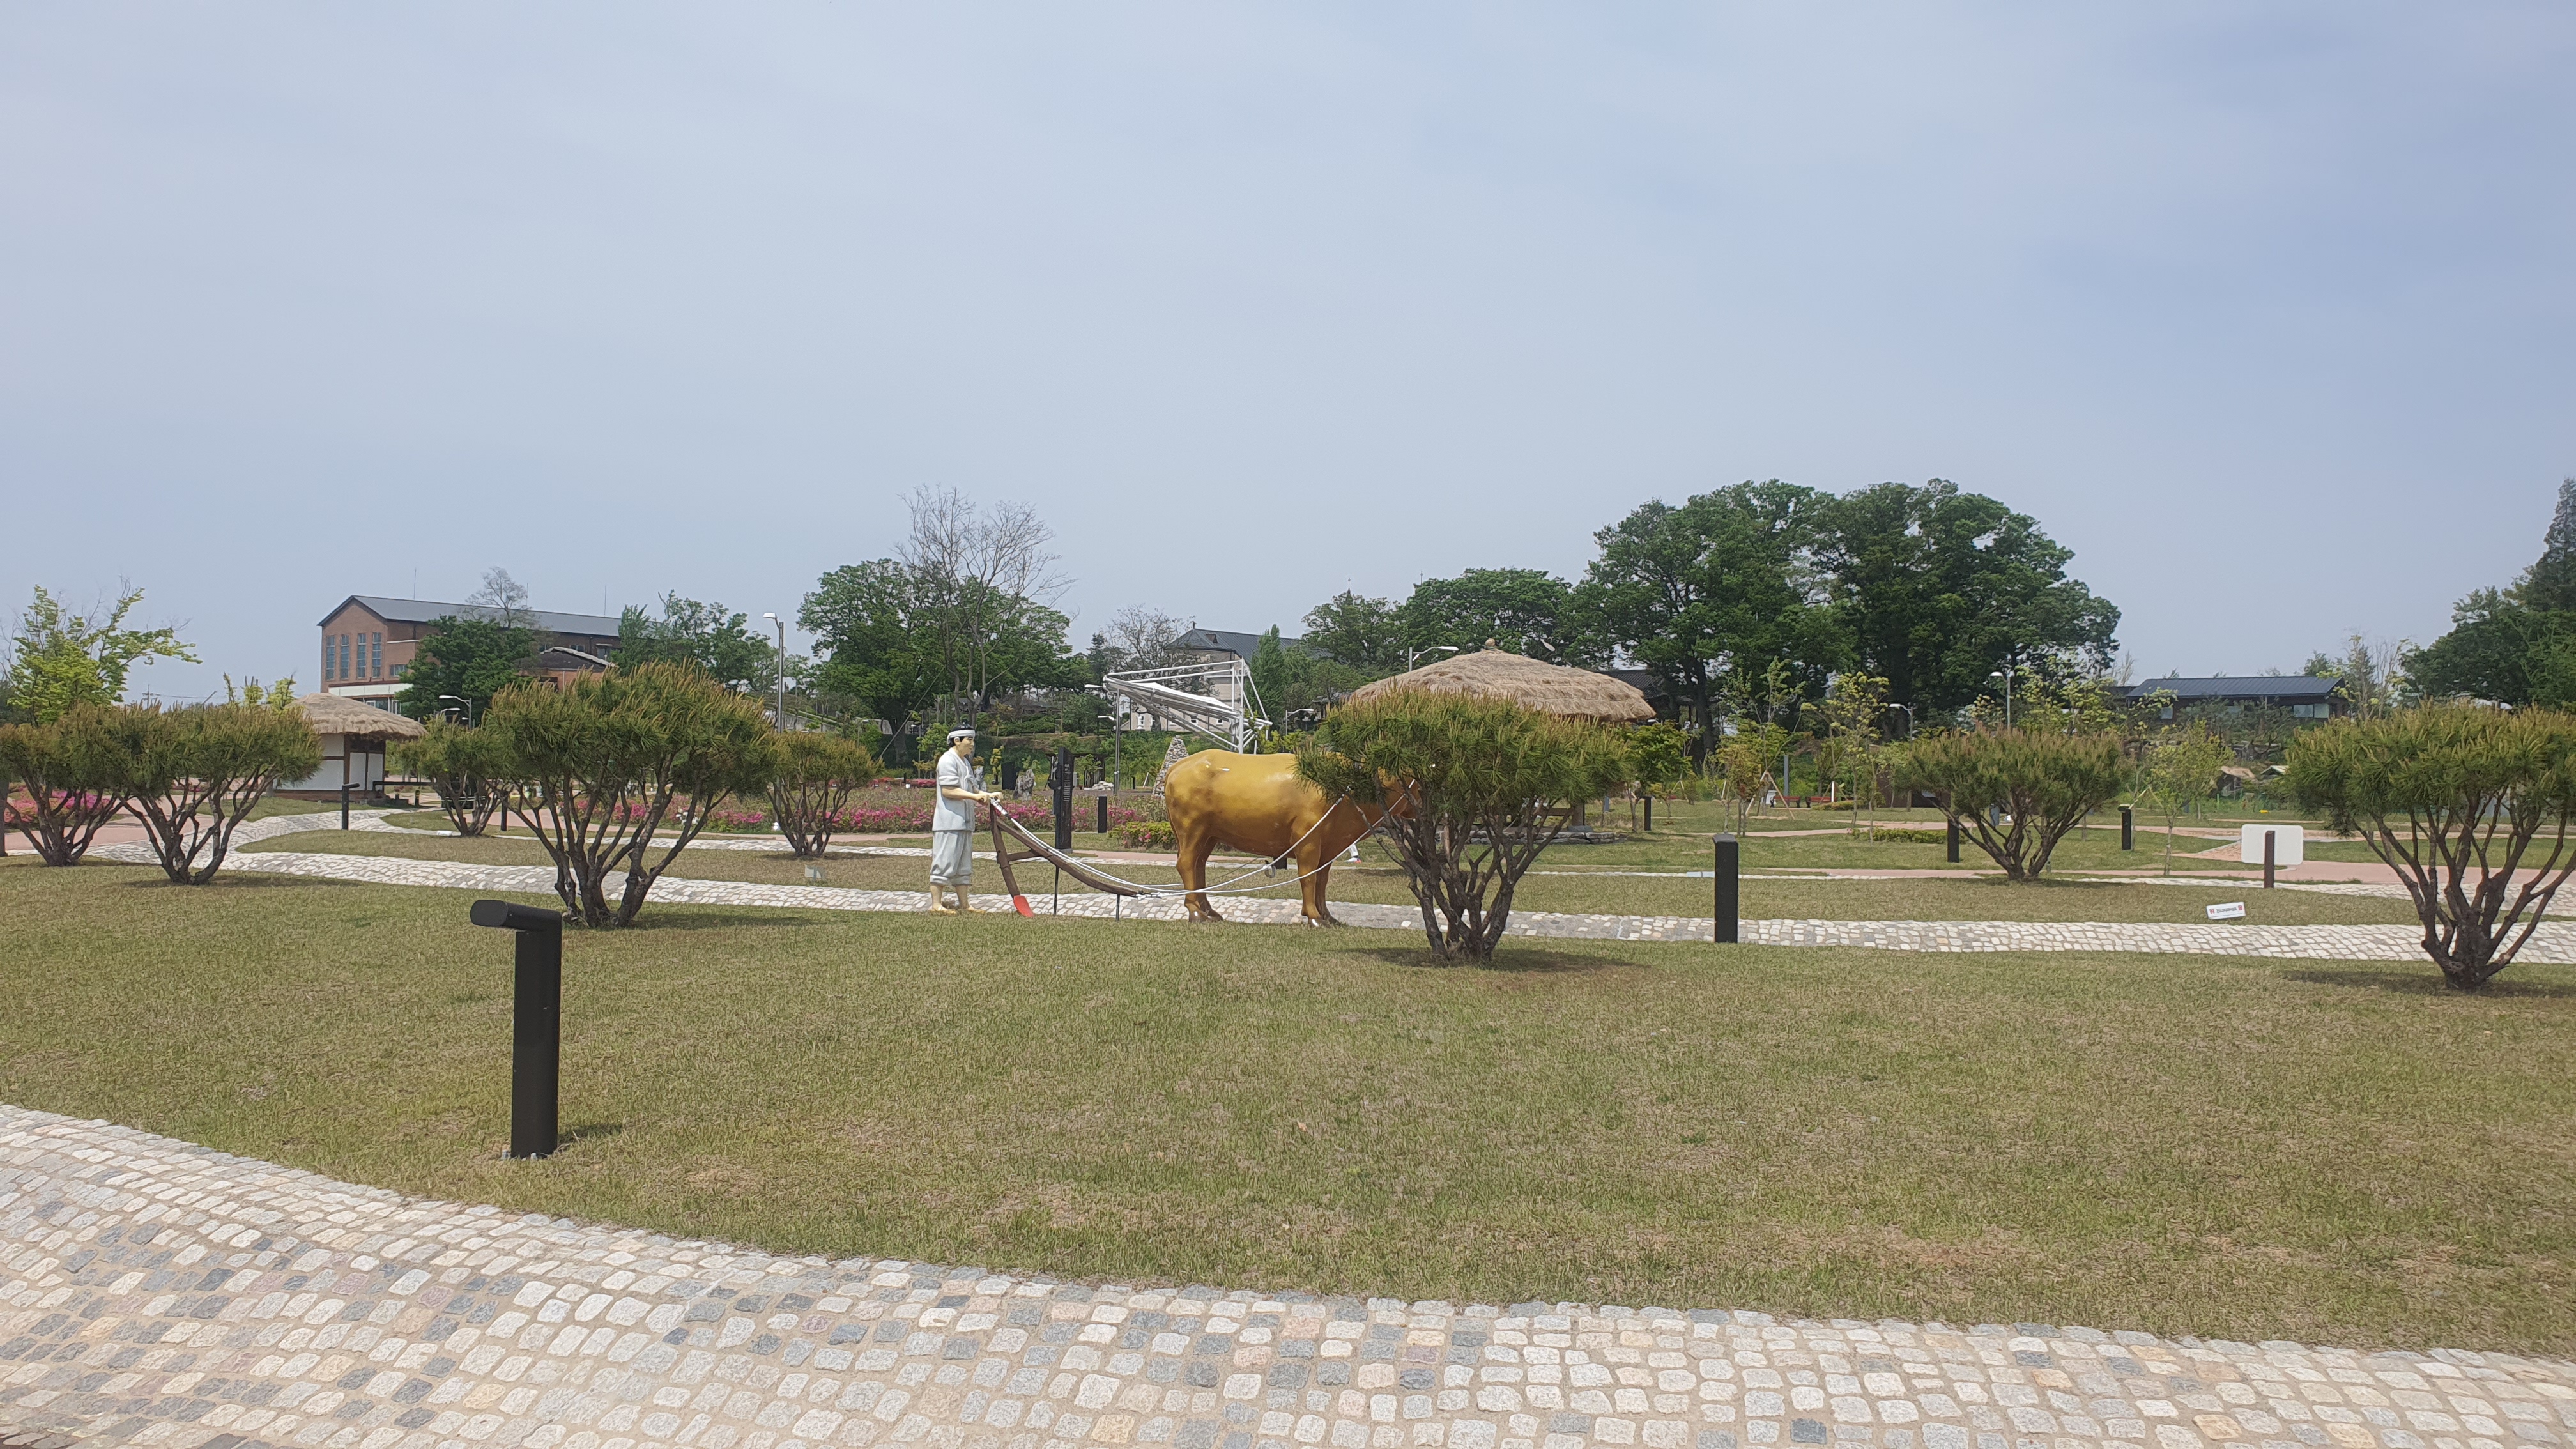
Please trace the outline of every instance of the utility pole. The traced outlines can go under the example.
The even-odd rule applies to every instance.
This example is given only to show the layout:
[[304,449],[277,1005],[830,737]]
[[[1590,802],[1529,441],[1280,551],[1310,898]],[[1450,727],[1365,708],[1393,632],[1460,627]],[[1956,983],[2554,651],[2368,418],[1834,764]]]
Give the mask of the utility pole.
[[783,730],[786,724],[784,705],[785,690],[784,675],[785,624],[775,612],[764,612],[763,616],[776,626],[778,637],[774,666],[776,701],[774,720],[775,727]]

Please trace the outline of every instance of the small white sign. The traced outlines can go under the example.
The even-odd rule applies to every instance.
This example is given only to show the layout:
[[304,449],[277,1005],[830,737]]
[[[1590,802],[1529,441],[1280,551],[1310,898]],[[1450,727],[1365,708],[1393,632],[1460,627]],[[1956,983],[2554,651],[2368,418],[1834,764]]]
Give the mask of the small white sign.
[[2208,905],[2206,909],[2208,919],[2215,921],[2220,920],[2243,918],[2246,914],[2246,905],[2241,901]]
[[2274,860],[2277,867],[2286,868],[2302,864],[2304,833],[2301,826],[2263,823],[2248,823],[2240,829],[2240,859],[2245,864],[2259,866],[2264,858],[2264,838],[2266,834],[2272,835],[2275,852]]

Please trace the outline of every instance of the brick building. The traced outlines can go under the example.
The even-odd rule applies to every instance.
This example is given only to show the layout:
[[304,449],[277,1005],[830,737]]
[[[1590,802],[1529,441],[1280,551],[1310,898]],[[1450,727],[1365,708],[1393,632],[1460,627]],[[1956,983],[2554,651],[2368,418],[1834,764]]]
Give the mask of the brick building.
[[[472,616],[488,612],[466,604],[353,595],[321,620],[321,691],[389,710],[403,686],[400,677],[435,619]],[[534,672],[552,676],[568,675],[605,667],[619,641],[619,618],[529,610],[519,616],[539,637],[542,650]]]

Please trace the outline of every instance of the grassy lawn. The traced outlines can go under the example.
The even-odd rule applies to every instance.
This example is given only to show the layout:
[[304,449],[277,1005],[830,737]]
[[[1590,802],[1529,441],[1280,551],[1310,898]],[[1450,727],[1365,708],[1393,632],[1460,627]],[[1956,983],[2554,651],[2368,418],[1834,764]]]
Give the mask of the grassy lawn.
[[[2131,921],[2206,921],[2205,906],[2224,899],[2248,904],[2247,924],[2414,924],[2416,917],[2404,901],[2253,888],[2238,880],[2185,887],[2054,880],[2021,887],[1995,879],[1814,880],[1752,878],[1742,883],[1742,911],[1753,919]],[[1534,874],[1525,878],[1514,903],[1517,909],[1633,915],[1710,915],[1714,888],[1709,880]],[[548,857],[525,833],[469,839],[326,831],[284,836],[249,850],[363,854],[493,864],[545,865]],[[805,866],[781,846],[772,852],[719,849],[690,850],[671,868],[674,877],[806,885]],[[833,856],[815,863],[832,888],[924,890],[928,864],[920,858]],[[1385,866],[1336,867],[1328,883],[1334,900],[1411,905],[1414,901],[1399,871]],[[1177,871],[1162,866],[1117,865],[1114,872],[1143,884],[1178,883]],[[1051,868],[1020,866],[1022,888],[1043,893],[1054,882]],[[1002,878],[986,861],[977,870],[977,887],[998,894]],[[1285,873],[1260,895],[1295,899],[1297,891]],[[1211,869],[1219,880],[1245,868]],[[1089,849],[1098,837],[1076,836],[1078,846]]]
[[11,944],[0,965],[0,1101],[118,1121],[397,1190],[835,1255],[869,1253],[1066,1275],[1505,1302],[1531,1298],[1754,1307],[1785,1314],[2047,1322],[2347,1344],[2576,1350],[2576,1081],[2563,1069],[2576,1019],[2576,970],[2516,967],[2492,996],[2453,997],[2423,967],[2209,958],[1963,955],[1576,942],[1516,945],[1491,969],[1435,969],[1385,934],[654,907],[641,927],[568,942],[564,1153],[542,1164],[505,1161],[508,943],[465,924],[461,893],[238,876],[192,891],[130,866],[57,870],[0,862]]

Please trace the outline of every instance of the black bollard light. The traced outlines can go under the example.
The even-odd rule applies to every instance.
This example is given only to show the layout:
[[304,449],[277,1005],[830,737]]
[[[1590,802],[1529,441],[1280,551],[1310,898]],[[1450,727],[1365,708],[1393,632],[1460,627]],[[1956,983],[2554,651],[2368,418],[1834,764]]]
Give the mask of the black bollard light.
[[1644,805],[1644,833],[1652,833],[1654,828],[1653,822],[1654,800],[1650,793],[1645,796]]
[[2132,805],[2123,804],[2119,807],[2120,813],[2120,849],[2125,852],[2134,850],[2134,809]]
[[1073,782],[1073,758],[1069,746],[1058,745],[1050,772],[1050,783],[1055,849],[1068,851],[1073,844],[1072,804]]
[[509,1157],[518,1158],[549,1157],[558,1147],[563,917],[558,913],[488,898],[473,903],[470,919],[477,926],[508,929],[516,933],[513,1032],[513,1080]]
[[1949,818],[1946,823],[1946,856],[1948,863],[1956,864],[1961,862],[1961,828],[1957,818]]
[[339,789],[340,797],[340,828],[344,831],[351,829],[350,802],[350,792],[353,787],[352,782],[345,781]]
[[1730,834],[1720,834],[1715,837],[1714,856],[1714,876],[1715,940],[1720,943],[1738,943],[1740,939],[1740,855],[1738,838]]
[[2263,888],[2267,890],[2275,889],[2275,881],[2277,832],[2267,829],[2263,835]]
[[1110,797],[1105,789],[1097,798],[1096,823],[1096,833],[1106,836],[1110,828]]

